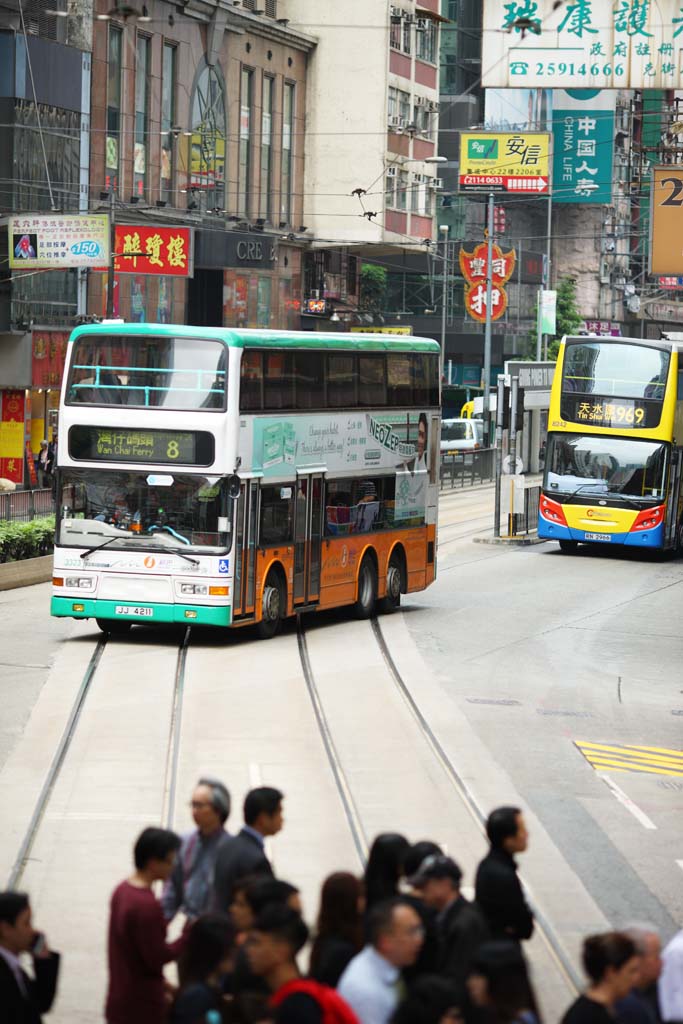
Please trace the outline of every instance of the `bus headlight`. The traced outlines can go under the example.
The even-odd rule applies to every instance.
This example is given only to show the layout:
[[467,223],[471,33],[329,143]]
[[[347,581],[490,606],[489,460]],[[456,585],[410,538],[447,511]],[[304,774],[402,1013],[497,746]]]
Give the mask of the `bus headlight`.
[[93,589],[95,581],[90,577],[69,576],[65,578],[64,585],[68,588],[72,588],[88,590]]
[[207,595],[208,591],[208,586],[205,584],[200,584],[185,582],[179,584],[179,593],[184,596],[203,595]]

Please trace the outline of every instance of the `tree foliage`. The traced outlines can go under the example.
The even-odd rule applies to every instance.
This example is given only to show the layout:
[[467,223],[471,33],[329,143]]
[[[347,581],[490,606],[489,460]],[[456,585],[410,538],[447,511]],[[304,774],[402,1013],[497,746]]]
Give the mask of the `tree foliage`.
[[387,270],[383,267],[368,263],[364,263],[361,269],[360,280],[360,308],[374,313],[379,312],[383,309],[387,288]]
[[[548,360],[556,360],[562,336],[574,334],[584,321],[577,305],[576,279],[568,276],[560,279],[556,286],[557,295],[556,310],[556,333],[552,338],[548,337]],[[537,329],[539,310],[536,304],[533,330],[527,335],[525,357],[531,360],[536,360]]]

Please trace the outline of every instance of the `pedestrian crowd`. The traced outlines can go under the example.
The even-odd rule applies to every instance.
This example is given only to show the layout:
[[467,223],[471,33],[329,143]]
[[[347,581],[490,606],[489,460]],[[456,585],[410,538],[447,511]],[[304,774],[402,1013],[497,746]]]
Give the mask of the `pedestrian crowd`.
[[[363,878],[341,870],[324,879],[316,924],[311,933],[303,918],[299,889],[274,876],[265,841],[283,828],[283,793],[268,786],[249,791],[243,804],[244,825],[236,835],[225,829],[232,806],[228,790],[218,779],[200,778],[190,800],[195,829],[182,838],[165,828],[145,828],[133,846],[133,873],[116,887],[111,898],[108,938],[108,987],[105,1010],[107,1024],[465,1024],[543,1024],[522,944],[532,936],[535,921],[518,877],[516,857],[527,849],[528,835],[522,812],[516,807],[498,807],[486,821],[490,849],[477,868],[473,901],[462,895],[462,869],[431,840],[413,843],[398,833],[382,833],[373,841]],[[659,1024],[683,1021],[683,930],[662,951],[656,928],[642,924],[585,938],[581,957],[589,985],[565,1012],[561,1024]],[[39,1024],[55,998],[60,959],[33,925],[28,895],[15,892],[0,893],[0,1021],[4,1024]],[[169,942],[166,928],[178,914],[184,922],[178,938]],[[177,966],[177,984],[168,983],[163,967],[174,960]],[[33,957],[31,974],[21,961],[25,953]]]

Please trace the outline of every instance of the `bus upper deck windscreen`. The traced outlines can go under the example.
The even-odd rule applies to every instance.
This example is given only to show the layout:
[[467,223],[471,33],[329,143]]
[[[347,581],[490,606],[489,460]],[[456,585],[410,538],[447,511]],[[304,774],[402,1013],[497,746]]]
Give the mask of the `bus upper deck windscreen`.
[[645,345],[611,343],[607,344],[600,340],[583,339],[567,341],[564,356],[561,401],[561,415],[564,420],[604,427],[634,429],[656,428],[660,423],[670,359],[670,353],[666,350]]
[[143,335],[85,335],[75,338],[66,395],[67,404],[103,406],[118,405],[141,408],[153,407],[168,410],[224,410],[227,385],[227,348],[218,341],[186,337]]

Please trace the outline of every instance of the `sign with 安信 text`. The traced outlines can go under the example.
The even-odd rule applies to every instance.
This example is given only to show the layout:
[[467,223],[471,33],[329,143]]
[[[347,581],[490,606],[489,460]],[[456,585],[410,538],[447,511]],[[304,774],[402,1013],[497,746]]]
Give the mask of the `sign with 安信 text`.
[[484,192],[526,194],[547,194],[549,190],[549,145],[550,135],[543,132],[482,132],[464,132],[460,134],[459,190],[463,192]]
[[683,85],[683,66],[680,60],[680,50],[683,43],[683,3],[679,0],[566,0],[562,4],[552,0],[484,0],[482,59],[482,85],[486,88],[560,88],[569,86],[605,89],[680,89]]

